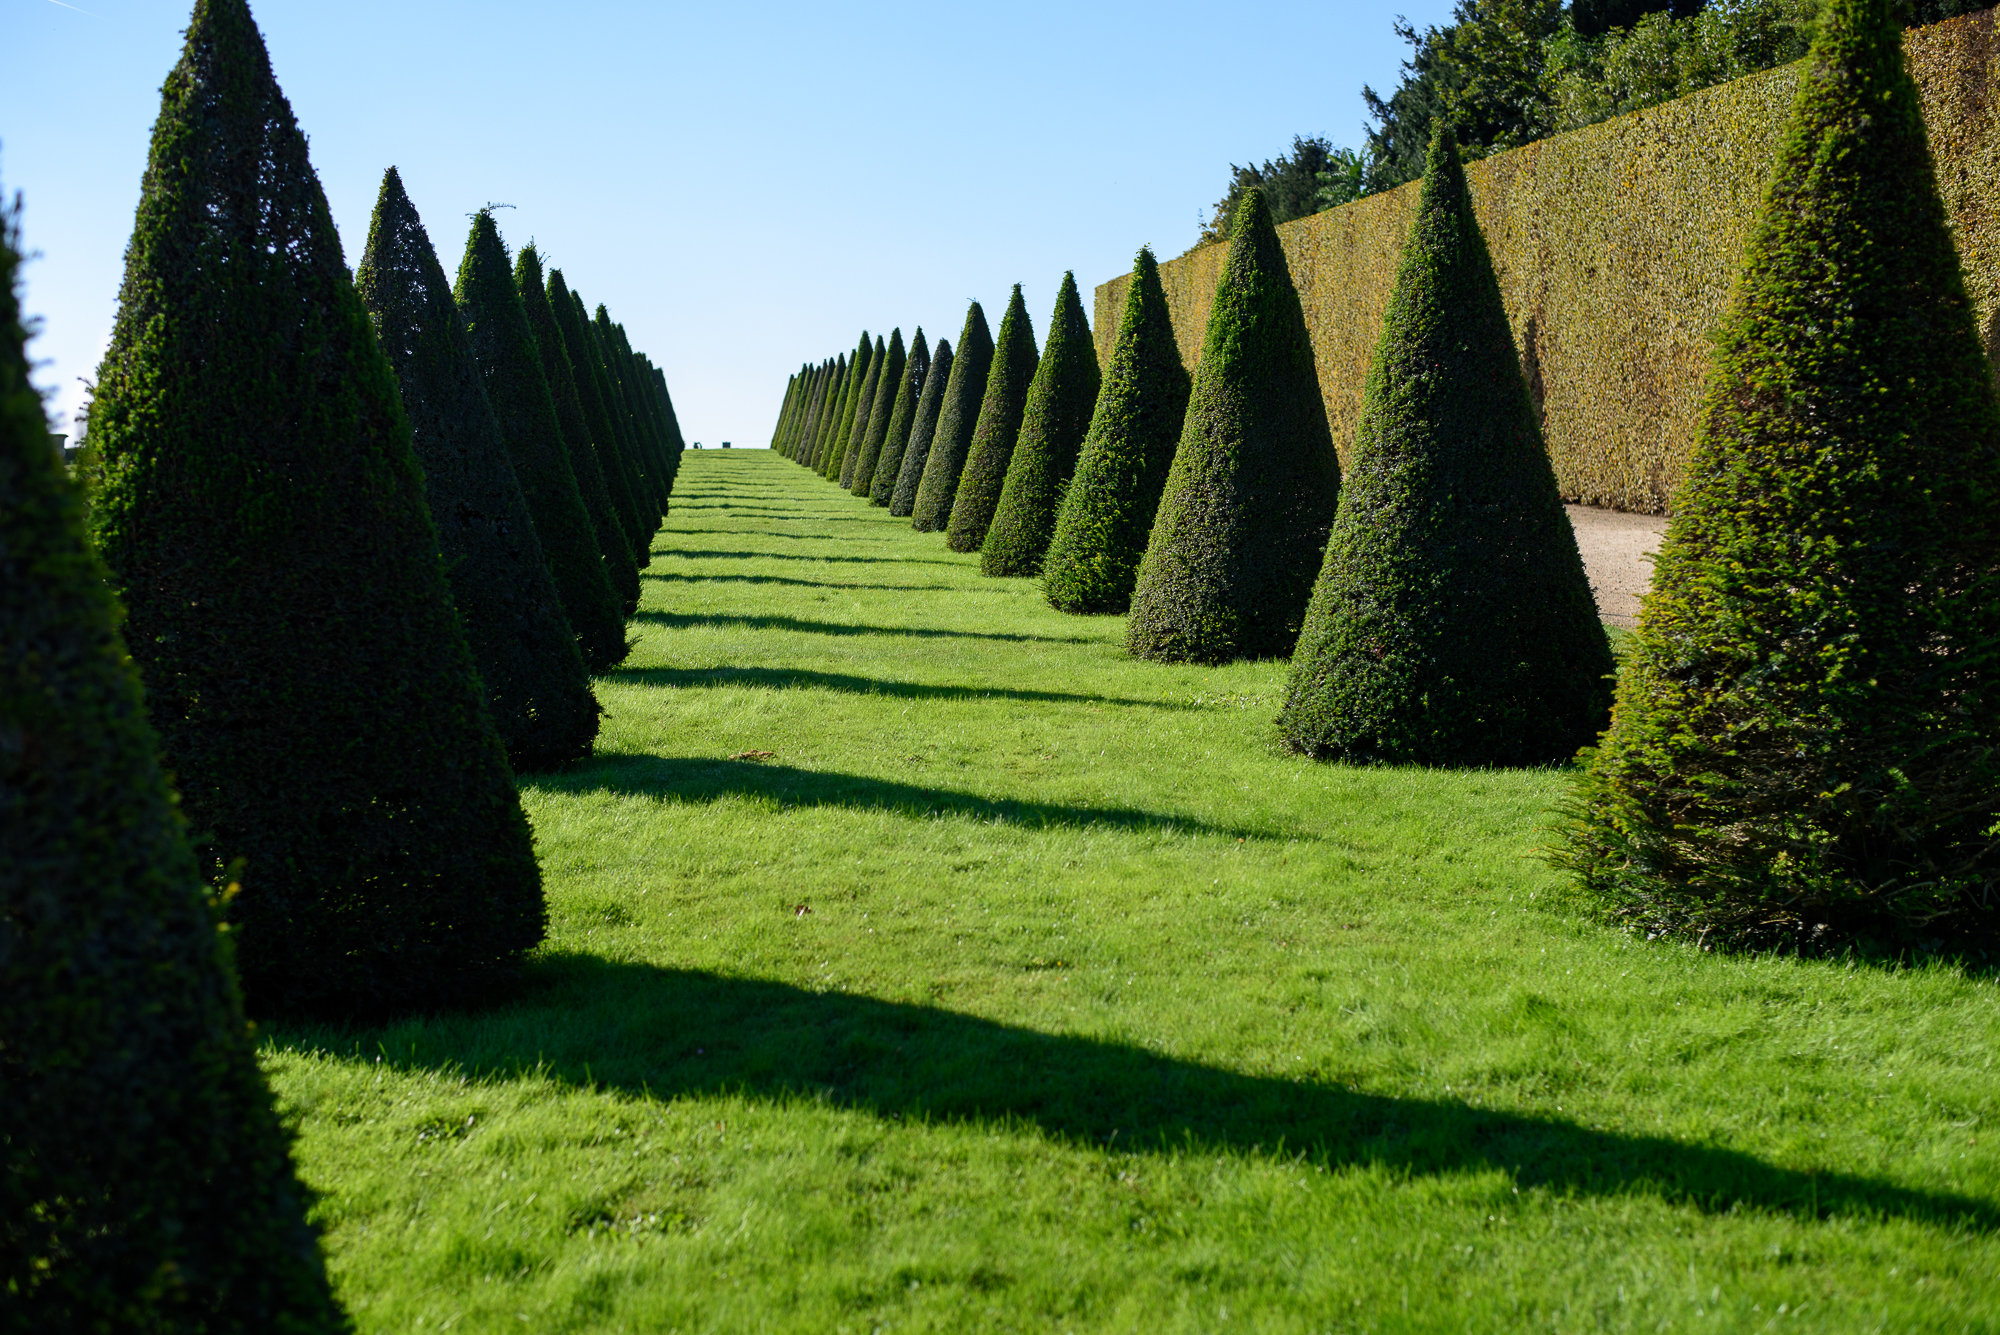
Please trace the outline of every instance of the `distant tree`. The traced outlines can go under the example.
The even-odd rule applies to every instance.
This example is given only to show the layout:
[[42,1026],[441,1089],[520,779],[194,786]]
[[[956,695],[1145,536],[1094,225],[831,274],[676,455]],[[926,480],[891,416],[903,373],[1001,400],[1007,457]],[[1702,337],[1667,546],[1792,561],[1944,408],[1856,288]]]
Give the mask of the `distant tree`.
[[444,272],[394,167],[387,170],[355,280],[381,345],[396,372],[451,588],[491,715],[516,769],[548,769],[587,756],[598,729],[598,707],[495,417],[482,389],[483,379]]
[[872,388],[868,373],[875,359],[875,351],[864,329],[850,364],[849,384],[842,400],[839,419],[823,453],[819,471],[827,480],[837,480],[841,463],[854,430],[854,418],[862,411],[863,400]]
[[952,347],[948,341],[941,339],[935,345],[912,422],[910,439],[898,470],[889,505],[890,514],[895,517],[911,517],[927,465],[954,359]]
[[994,347],[981,306],[975,300],[970,306],[943,393],[937,421],[923,465],[923,475],[916,494],[912,518],[916,531],[942,531],[948,524],[992,364]]
[[1099,395],[1100,377],[1095,347],[1072,273],[1066,272],[1060,285],[1043,354],[1031,384],[1018,436],[992,523],[982,546],[982,572],[989,576],[1027,576],[1039,573],[1054,527],[1057,509],[1069,484]]
[[930,365],[930,357],[923,332],[920,325],[916,331],[899,385],[881,452],[871,478],[868,495],[872,504],[886,506],[890,503],[910,439]]
[[[83,499],[53,448],[30,374],[16,284],[19,259],[15,217],[0,210],[0,740],[0,1167],[0,1288],[8,1330],[343,1333],[350,1328],[333,1297],[282,1126],[256,1056],[229,959],[165,778],[106,572],[84,539]],[[240,53],[254,34],[237,0],[197,8],[188,36]],[[186,61],[167,84],[171,100],[205,70]]]
[[531,838],[451,597],[394,373],[374,337],[305,145],[243,0],[201,0],[163,93],[117,315],[92,402],[89,525],[128,613],[127,642],[147,687],[149,711],[217,893],[241,885],[227,907],[250,1012],[343,1016],[463,1004],[510,975],[543,934],[544,907]]
[[580,301],[568,287],[560,269],[550,270],[546,292],[551,312],[562,334],[590,441],[637,569],[649,565],[651,540],[659,527],[659,516],[647,508],[639,480],[606,399],[608,385],[591,330]]
[[903,388],[907,357],[899,327],[893,330],[886,352],[887,360],[878,379],[877,392],[872,401],[867,428],[863,435],[861,452],[851,472],[843,475],[849,490],[858,497],[867,498],[900,392]]
[[947,546],[956,552],[979,551],[989,529],[1017,440],[1028,391],[1040,358],[1020,288],[1016,283],[1003,318],[992,361],[947,529]]
[[884,339],[878,336],[871,354],[861,393],[856,402],[852,425],[847,442],[841,449],[834,464],[831,478],[845,489],[851,488],[853,473],[865,444],[868,427],[887,364],[887,348]]
[[1252,189],[1261,190],[1275,222],[1281,223],[1314,213],[1324,206],[1318,200],[1326,184],[1321,177],[1336,171],[1345,150],[1336,149],[1325,137],[1294,136],[1291,151],[1258,165],[1230,165],[1231,178],[1227,192],[1214,204],[1211,218],[1203,225],[1198,246],[1229,241],[1231,225],[1245,194]]
[[1339,466],[1328,429],[1302,309],[1262,193],[1251,191],[1240,208],[1210,313],[1184,427],[1135,586],[1128,623],[1128,646],[1137,657],[1210,663],[1289,655],[1296,639],[1338,497]]
[[1137,253],[1111,356],[1071,486],[1063,497],[1043,571],[1044,591],[1053,608],[1070,613],[1125,613],[1185,420],[1191,381],[1181,360],[1155,258],[1148,248]]

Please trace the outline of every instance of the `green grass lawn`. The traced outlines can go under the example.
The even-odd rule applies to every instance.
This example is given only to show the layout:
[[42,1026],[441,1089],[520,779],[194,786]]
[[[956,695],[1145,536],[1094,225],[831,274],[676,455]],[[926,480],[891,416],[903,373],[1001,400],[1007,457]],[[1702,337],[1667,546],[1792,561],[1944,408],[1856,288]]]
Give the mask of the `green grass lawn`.
[[552,930],[518,1000],[498,1009],[361,1031],[280,1029],[267,1035],[265,1061],[290,1112],[341,1294],[364,1331],[1132,1331],[2000,1329],[2000,988],[1954,971],[1724,956],[1626,936],[1596,923],[1534,855],[1566,779],[1557,771],[1345,770],[1282,754],[1273,723],[1285,666],[1160,667],[1124,655],[1121,619],[1057,615],[1029,580],[989,581],[964,557],[774,454],[691,452],[649,570],[630,664],[599,683],[608,717],[594,762],[523,783],[547,878]]

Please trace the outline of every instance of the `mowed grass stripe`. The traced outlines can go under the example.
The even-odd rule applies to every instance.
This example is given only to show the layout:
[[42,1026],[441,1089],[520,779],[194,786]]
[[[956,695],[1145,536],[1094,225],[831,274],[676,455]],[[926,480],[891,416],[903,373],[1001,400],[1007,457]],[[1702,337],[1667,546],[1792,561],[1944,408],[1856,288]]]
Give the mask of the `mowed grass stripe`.
[[986,580],[962,557],[775,454],[689,453],[650,568],[629,664],[598,681],[608,714],[595,761],[523,783],[550,888],[552,935],[517,1001],[372,1030],[283,1030],[266,1036],[266,1063],[293,1112],[340,1289],[363,1329],[781,1331],[1511,1329],[1985,1328],[1999,1320],[1994,1078],[2000,1009],[1985,977],[1714,954],[1628,938],[1590,922],[1533,854],[1562,772],[1342,769],[1283,755],[1273,726],[1285,665],[1157,666],[1124,655],[1122,619],[1056,615],[1030,580]]

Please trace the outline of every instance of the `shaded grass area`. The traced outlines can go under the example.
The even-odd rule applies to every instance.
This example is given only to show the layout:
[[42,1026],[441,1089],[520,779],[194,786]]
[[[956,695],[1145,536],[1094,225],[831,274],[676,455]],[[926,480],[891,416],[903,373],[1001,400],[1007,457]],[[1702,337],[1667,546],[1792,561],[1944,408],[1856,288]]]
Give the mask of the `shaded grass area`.
[[1532,854],[1561,774],[1338,769],[1282,755],[1273,728],[1283,664],[1205,669],[1135,663],[1121,653],[1122,621],[1049,613],[1031,582],[983,580],[966,558],[769,454],[687,455],[629,666],[599,683],[609,714],[598,760],[527,786],[555,914],[550,943],[512,1004],[374,1029],[272,1033],[265,1056],[291,1109],[342,1292],[365,1330],[1207,1330],[1987,1328],[1996,1323],[2000,1178],[1990,1134],[2000,1007],[1989,979],[1769,958],[1728,958],[1612,934],[1582,916]]

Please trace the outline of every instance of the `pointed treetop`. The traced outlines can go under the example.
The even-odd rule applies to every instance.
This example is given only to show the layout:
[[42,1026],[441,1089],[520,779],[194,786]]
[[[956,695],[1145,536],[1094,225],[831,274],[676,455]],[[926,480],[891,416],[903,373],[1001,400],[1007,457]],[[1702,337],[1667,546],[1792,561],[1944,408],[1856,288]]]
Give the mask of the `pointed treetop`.
[[990,526],[1018,435],[1029,388],[1040,360],[1020,285],[1015,284],[996,339],[994,355],[948,527],[947,544],[953,551],[978,551]]

